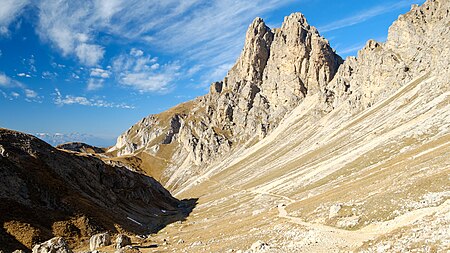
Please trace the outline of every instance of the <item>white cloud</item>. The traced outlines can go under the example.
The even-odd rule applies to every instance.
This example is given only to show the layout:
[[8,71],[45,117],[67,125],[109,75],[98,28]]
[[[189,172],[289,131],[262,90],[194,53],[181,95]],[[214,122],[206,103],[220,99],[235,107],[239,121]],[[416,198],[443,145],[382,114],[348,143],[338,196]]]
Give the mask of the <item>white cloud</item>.
[[11,81],[5,74],[1,73],[0,74],[0,86],[7,87],[11,85]]
[[[62,51],[63,56],[76,56],[81,63],[90,66],[96,66],[103,58],[106,51],[97,34],[106,33],[126,39],[131,42],[143,42],[148,44],[157,51],[162,50],[176,57],[181,66],[196,65],[202,68],[197,71],[210,71],[225,64],[233,64],[241,50],[247,27],[254,18],[291,2],[287,0],[264,0],[246,1],[224,0],[167,0],[163,1],[117,0],[71,1],[61,0],[57,1],[39,0],[36,5],[39,9],[39,19],[38,32],[41,38],[50,42]],[[134,49],[129,53],[135,57],[142,57],[144,52],[138,49]],[[163,68],[163,64],[153,65],[153,69]]]
[[67,66],[63,64],[59,64],[55,62],[52,62],[51,65],[53,68],[61,68],[61,69],[66,67]]
[[130,55],[137,57],[143,56],[144,52],[141,50],[134,48],[132,48],[130,52]]
[[30,78],[31,76],[31,75],[24,73],[18,73],[17,76],[21,77],[25,77]]
[[55,93],[54,104],[61,106],[66,105],[80,105],[93,107],[114,108],[129,109],[133,109],[136,107],[123,103],[115,103],[106,101],[102,99],[93,98],[89,98],[81,96],[65,95],[64,97],[58,89],[55,89]]
[[55,72],[46,71],[42,72],[41,78],[43,79],[50,80],[54,79],[59,75]]
[[82,43],[75,48],[75,52],[80,62],[88,66],[94,66],[102,59],[104,54],[104,50],[101,46],[90,44],[88,44]]
[[104,48],[94,43],[95,39],[94,32],[98,31],[102,23],[99,17],[94,10],[96,5],[91,2],[81,1],[48,1],[42,0],[37,3],[39,10],[39,18],[38,33],[42,39],[49,41],[61,50],[62,54],[66,56],[73,55],[77,57],[81,63],[90,66],[94,66],[103,58],[104,52]]
[[88,80],[87,89],[87,90],[92,91],[97,90],[103,87],[104,85],[104,79],[95,79],[91,78]]
[[340,49],[336,49],[337,53],[341,55],[345,55],[353,53],[361,49],[365,46],[366,43],[362,43],[358,44],[355,44],[345,48]]
[[[29,102],[41,102],[41,98],[38,94],[38,93],[31,89],[27,88],[27,86],[20,82],[13,79],[9,77],[3,73],[0,73],[0,87],[1,87],[9,89],[19,89],[25,96]],[[14,91],[10,94],[15,98],[19,97],[17,92]]]
[[[225,0],[166,0],[162,1],[150,0],[146,1],[136,0],[91,0],[87,1],[49,0],[37,0],[31,5],[38,10],[38,20],[37,31],[41,39],[50,43],[58,49],[64,56],[77,58],[80,63],[91,67],[98,66],[105,54],[105,45],[99,35],[106,33],[124,39],[128,42],[146,43],[155,51],[163,51],[175,58],[172,63],[165,63],[153,58],[153,64],[146,58],[143,50],[133,48],[128,56],[141,59],[130,62],[133,66],[127,68],[125,61],[123,68],[127,72],[120,75],[119,79],[122,84],[133,87],[141,91],[167,91],[181,70],[183,66],[197,66],[187,69],[186,75],[193,75],[199,73],[211,77],[204,82],[217,81],[211,78],[222,79],[226,72],[221,67],[232,65],[241,51],[248,25],[256,17],[283,6],[292,1],[286,0],[263,0],[247,1]],[[8,0],[15,2],[24,0]]]
[[20,82],[17,81],[9,77],[5,74],[4,73],[0,73],[0,86],[7,88],[21,88],[25,89],[26,87],[25,85]]
[[9,32],[8,28],[10,24],[14,21],[21,12],[25,6],[29,3],[29,0],[2,0],[1,2],[0,15],[0,36],[3,35],[8,35]]
[[96,2],[95,0],[95,5],[97,14],[103,19],[110,19],[114,14],[118,12],[123,8],[124,0],[97,0]]
[[110,72],[110,71],[99,68],[92,68],[90,74],[91,77],[108,78],[109,78],[111,73]]
[[233,64],[227,63],[225,64],[223,64],[210,71],[206,72],[206,74],[202,76],[201,81],[201,82],[199,85],[199,87],[209,87],[211,81],[214,80],[220,80],[226,75],[228,71],[232,68]]
[[37,98],[38,96],[38,94],[34,91],[30,89],[24,89],[25,95],[28,98]]
[[123,54],[116,58],[113,63],[112,70],[118,77],[120,83],[125,86],[131,87],[141,92],[167,92],[171,90],[171,86],[179,74],[180,68],[179,64],[175,63],[170,63],[162,65],[157,63],[158,59],[144,54],[143,50],[132,49],[129,54]]
[[384,3],[383,5],[377,6],[359,13],[355,15],[341,19],[330,23],[330,24],[318,27],[319,32],[323,33],[355,25],[366,21],[372,18],[392,11],[409,6],[417,1],[411,0],[404,0],[391,3]]

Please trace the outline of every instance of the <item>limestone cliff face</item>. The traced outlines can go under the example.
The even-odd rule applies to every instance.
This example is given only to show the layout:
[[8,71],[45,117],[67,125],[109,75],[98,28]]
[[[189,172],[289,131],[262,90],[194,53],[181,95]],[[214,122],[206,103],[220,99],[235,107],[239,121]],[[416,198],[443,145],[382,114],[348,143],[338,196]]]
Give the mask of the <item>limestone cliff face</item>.
[[188,179],[205,173],[206,166],[219,157],[227,156],[233,150],[252,145],[260,140],[277,127],[283,118],[306,99],[313,95],[321,98],[316,111],[326,113],[339,108],[349,113],[354,114],[370,107],[394,93],[402,86],[414,79],[427,74],[441,72],[435,80],[437,90],[447,85],[449,59],[440,55],[449,55],[449,1],[430,0],[421,6],[413,6],[410,12],[402,16],[391,26],[386,44],[370,40],[356,57],[349,57],[344,63],[315,28],[309,25],[302,14],[296,13],[285,18],[281,28],[269,29],[260,18],[255,19],[248,29],[244,48],[236,63],[223,80],[212,84],[209,93],[190,102],[180,105],[160,114],[147,117],[120,136],[116,145],[110,151],[121,155],[146,153],[157,159],[165,161],[161,180],[170,188],[177,188]]
[[343,60],[333,52],[327,40],[320,36],[316,28],[309,25],[303,15],[299,13],[295,13],[285,19],[281,29],[275,29],[275,36],[270,57],[265,70],[262,88],[264,93],[275,109],[291,109],[297,106],[302,99],[309,94],[323,92],[324,88],[333,77]]
[[390,28],[386,44],[370,40],[363,49],[359,51],[357,58],[349,57],[341,67],[333,81],[328,84],[324,98],[331,110],[340,106],[346,106],[348,110],[355,112],[366,109],[394,92],[403,85],[422,75],[435,73],[438,77],[435,83],[436,92],[443,86],[448,85],[448,74],[450,59],[442,55],[449,55],[450,35],[449,14],[450,2],[441,0],[434,0],[425,2],[422,6],[413,5],[410,12],[404,15],[400,15]]
[[[201,172],[191,166],[202,166],[210,162],[219,155],[227,154],[231,150],[252,139],[256,142],[277,126],[285,114],[294,108],[308,95],[323,92],[326,85],[333,77],[343,60],[331,49],[327,40],[321,37],[315,28],[309,25],[302,14],[296,13],[286,17],[281,29],[270,30],[261,18],[256,18],[248,28],[244,48],[236,63],[223,80],[212,84],[209,93],[190,102],[176,107],[159,115],[152,115],[144,119],[118,138],[118,143],[109,151],[116,151],[119,155],[134,154],[140,152],[145,152],[171,161],[163,179],[169,185],[175,185],[177,181],[182,181],[181,175],[187,176]],[[159,152],[160,148],[170,146],[170,153]]]

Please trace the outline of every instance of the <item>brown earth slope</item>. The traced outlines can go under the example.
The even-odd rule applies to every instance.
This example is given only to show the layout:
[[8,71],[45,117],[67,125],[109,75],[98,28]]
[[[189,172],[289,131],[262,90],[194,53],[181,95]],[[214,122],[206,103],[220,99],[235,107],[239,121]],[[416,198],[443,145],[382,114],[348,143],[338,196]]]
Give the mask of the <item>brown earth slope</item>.
[[29,249],[35,244],[55,236],[65,236],[73,246],[77,246],[94,233],[103,231],[118,232],[126,232],[134,234],[147,234],[158,230],[171,222],[184,219],[190,210],[183,201],[177,200],[154,179],[121,167],[110,166],[95,157],[61,151],[30,135],[4,129],[0,129],[0,225],[0,249],[8,252],[17,249]]

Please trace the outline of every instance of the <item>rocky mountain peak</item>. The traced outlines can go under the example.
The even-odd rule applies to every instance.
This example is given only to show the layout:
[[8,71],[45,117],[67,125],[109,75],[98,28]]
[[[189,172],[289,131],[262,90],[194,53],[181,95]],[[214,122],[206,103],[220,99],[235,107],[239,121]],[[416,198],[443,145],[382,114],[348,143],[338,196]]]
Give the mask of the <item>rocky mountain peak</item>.
[[287,30],[295,30],[301,28],[306,29],[304,30],[309,30],[314,33],[318,33],[317,29],[314,27],[309,25],[306,18],[302,13],[298,12],[290,14],[290,15],[285,17],[281,29],[286,31]]
[[270,47],[273,40],[273,34],[261,18],[256,18],[249,27],[246,34],[246,38],[243,50],[239,58],[233,68],[229,72],[227,76],[228,83],[234,83],[242,81],[260,82],[262,79],[263,72],[270,54]]
[[327,86],[326,99],[331,108],[336,108],[343,105],[353,113],[369,107],[388,96],[415,78],[428,74],[436,73],[437,78],[434,83],[443,85],[447,82],[445,75],[449,70],[450,61],[448,57],[442,57],[442,55],[449,55],[450,33],[449,18],[450,1],[430,0],[419,6],[413,5],[410,12],[400,16],[389,29],[387,41],[383,43],[369,40],[364,48],[359,51],[357,58],[349,57],[340,68],[338,74]]
[[271,54],[264,73],[263,84],[263,89],[271,104],[279,109],[287,108],[291,109],[296,106],[308,93],[313,94],[323,90],[326,85],[334,76],[338,68],[343,61],[334,51],[327,40],[319,35],[316,28],[308,24],[305,17],[300,13],[295,13],[286,17],[280,29],[275,29],[274,39],[271,49]]
[[[319,93],[333,77],[342,61],[330,46],[327,40],[320,36],[316,29],[308,24],[305,17],[300,13],[295,13],[285,18],[282,28],[270,30],[261,18],[256,18],[250,25],[247,31],[243,51],[223,81],[213,83],[208,94],[197,99],[178,119],[180,123],[176,131],[172,131],[168,120],[162,122],[159,118],[171,118],[170,111],[162,113],[165,117],[156,116],[153,121],[147,124],[140,122],[120,137],[112,151],[118,150],[119,156],[136,152],[146,152],[158,156],[162,147],[169,144],[165,141],[159,142],[157,140],[170,140],[171,145],[179,145],[171,148],[172,153],[164,152],[164,159],[170,160],[176,158],[166,171],[167,187],[176,187],[174,182],[184,182],[182,178],[199,172],[218,156],[226,155],[239,144],[252,140],[256,142],[265,136],[276,127],[284,115],[300,104],[307,95]],[[193,169],[192,165],[203,168]]]

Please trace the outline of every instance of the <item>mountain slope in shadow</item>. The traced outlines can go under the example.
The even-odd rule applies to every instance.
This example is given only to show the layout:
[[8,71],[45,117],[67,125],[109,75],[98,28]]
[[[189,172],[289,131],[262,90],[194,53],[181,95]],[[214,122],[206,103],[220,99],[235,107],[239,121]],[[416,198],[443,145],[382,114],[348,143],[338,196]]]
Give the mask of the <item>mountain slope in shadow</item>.
[[74,246],[98,232],[109,231],[113,233],[124,232],[135,234],[146,234],[155,232],[172,222],[185,219],[195,205],[195,199],[181,201],[173,197],[162,185],[152,178],[121,167],[113,167],[90,155],[71,153],[56,149],[43,141],[30,135],[5,129],[0,129],[0,204],[0,221],[3,226],[0,230],[0,245],[2,250],[29,249],[34,245],[55,236],[64,236]]

